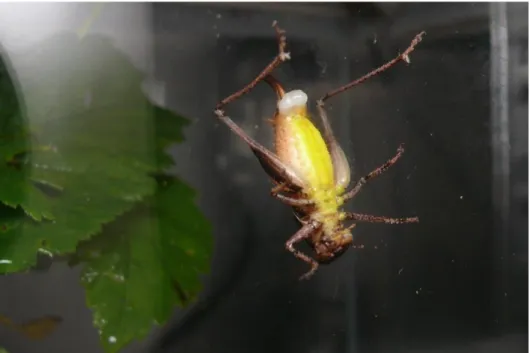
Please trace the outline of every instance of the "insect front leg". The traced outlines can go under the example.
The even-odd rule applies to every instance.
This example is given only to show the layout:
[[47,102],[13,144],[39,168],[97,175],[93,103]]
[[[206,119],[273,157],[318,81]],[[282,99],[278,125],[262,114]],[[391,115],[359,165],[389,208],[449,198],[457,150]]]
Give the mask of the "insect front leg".
[[352,220],[358,222],[378,223],[395,224],[419,223],[419,218],[417,217],[397,218],[393,218],[381,216],[377,216],[355,213],[345,213],[345,220]]
[[346,201],[353,198],[360,190],[365,183],[369,180],[385,172],[389,168],[397,162],[404,152],[403,145],[400,145],[395,156],[390,159],[385,163],[365,176],[361,178],[353,188],[353,189],[346,193],[342,197],[342,201]]
[[318,229],[320,227],[314,222],[310,222],[306,224],[298,231],[285,243],[286,249],[292,253],[295,257],[307,263],[311,266],[310,270],[300,277],[300,280],[309,279],[316,271],[319,265],[317,261],[294,248],[294,245],[302,240],[310,238]]

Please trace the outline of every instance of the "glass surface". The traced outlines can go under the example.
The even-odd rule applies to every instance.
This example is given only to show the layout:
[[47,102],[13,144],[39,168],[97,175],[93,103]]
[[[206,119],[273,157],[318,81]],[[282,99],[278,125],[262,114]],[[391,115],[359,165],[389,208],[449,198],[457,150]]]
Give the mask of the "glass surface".
[[[122,352],[524,352],[528,350],[528,7],[525,3],[452,3],[442,4],[382,3],[305,4],[299,3],[209,3],[105,4],[92,22],[87,23],[93,4],[0,4],[0,42],[29,113],[39,110],[39,100],[25,99],[25,81],[49,69],[47,62],[28,64],[28,50],[62,30],[79,31],[105,36],[147,77],[143,86],[151,100],[191,120],[185,131],[185,141],[170,149],[177,166],[171,170],[198,191],[198,206],[212,224],[215,248],[201,298],[187,309],[177,309],[166,327],[154,329],[145,340],[132,342]],[[405,49],[416,34],[426,30],[426,36],[410,56],[410,60],[329,101],[329,116],[336,135],[350,163],[354,182],[391,158],[402,142],[406,152],[396,165],[364,186],[359,195],[345,207],[348,211],[396,217],[419,216],[420,224],[402,225],[359,224],[353,231],[355,242],[365,249],[351,249],[335,262],[322,266],[310,281],[297,281],[308,267],[285,250],[285,242],[299,227],[290,209],[270,196],[271,183],[250,149],[212,114],[217,102],[247,84],[269,63],[278,50],[272,20],[286,30],[290,59],[274,73],[287,89],[302,89],[309,95],[311,113],[316,116],[315,101],[325,93],[367,73]],[[55,333],[43,341],[33,342],[0,326],[0,344],[10,352],[102,352],[79,279],[79,270],[56,261],[30,273],[0,277],[0,314],[21,321],[46,314],[58,314],[64,319]],[[277,97],[264,83],[225,109],[228,115],[254,138],[272,148],[273,128],[267,121],[274,112]],[[149,123],[136,145],[148,152],[156,125]],[[62,97],[47,97],[60,107]],[[302,243],[299,249],[309,253],[309,247]]]

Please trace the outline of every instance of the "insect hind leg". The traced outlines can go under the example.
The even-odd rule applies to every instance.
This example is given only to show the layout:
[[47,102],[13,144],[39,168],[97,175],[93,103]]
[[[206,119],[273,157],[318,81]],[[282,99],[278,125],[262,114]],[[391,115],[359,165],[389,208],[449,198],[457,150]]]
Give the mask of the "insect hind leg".
[[222,108],[228,104],[236,100],[256,87],[258,83],[262,81],[275,69],[282,63],[290,59],[290,54],[285,51],[286,44],[286,40],[285,31],[278,26],[276,21],[274,21],[273,26],[276,32],[278,44],[278,53],[276,56],[265,68],[258,76],[243,88],[220,101],[216,106],[215,110],[217,115],[219,115],[218,111],[221,111]]
[[267,173],[273,177],[277,177],[283,181],[287,181],[298,187],[303,187],[305,184],[303,180],[292,170],[288,167],[271,151],[252,138],[231,119],[218,109],[215,113],[220,120],[224,123],[250,147],[260,162],[266,169]]
[[359,78],[332,91],[327,93],[318,101],[318,105],[324,106],[324,102],[328,99],[364,82],[373,77],[389,69],[401,61],[410,62],[409,55],[421,41],[423,37],[426,33],[423,31],[416,35],[407,49],[403,53],[398,55],[393,59],[384,64],[365,75]]
[[[398,55],[393,59],[384,64],[361,77],[346,84],[334,90],[327,93],[317,101],[317,107],[324,129],[324,136],[331,153],[335,170],[335,179],[338,187],[346,188],[350,181],[349,175],[350,171],[347,160],[343,151],[334,137],[330,123],[326,113],[325,102],[330,98],[346,91],[391,68],[401,61],[410,62],[409,55],[421,41],[426,32],[423,31],[416,35],[407,49],[403,53]],[[353,197],[356,192],[349,196],[346,199]]]
[[236,134],[248,144],[261,163],[267,170],[268,174],[278,178],[282,181],[287,181],[299,187],[304,185],[303,180],[298,176],[283,163],[279,159],[276,155],[248,135],[231,119],[223,112],[223,107],[239,98],[253,89],[257,84],[263,80],[276,68],[283,62],[290,59],[289,53],[285,51],[286,43],[285,31],[280,28],[274,20],[273,25],[277,35],[278,45],[278,53],[275,57],[258,76],[247,85],[240,90],[225,98],[217,104],[214,112],[218,119],[228,126]]

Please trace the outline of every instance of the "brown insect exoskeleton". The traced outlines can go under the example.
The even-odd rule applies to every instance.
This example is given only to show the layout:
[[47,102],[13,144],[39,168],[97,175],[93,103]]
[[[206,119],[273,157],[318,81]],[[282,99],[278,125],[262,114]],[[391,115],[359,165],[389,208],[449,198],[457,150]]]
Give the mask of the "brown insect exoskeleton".
[[[325,110],[325,101],[334,96],[347,90],[388,69],[400,61],[409,62],[409,55],[420,41],[425,32],[418,34],[404,52],[385,64],[360,78],[324,95],[317,103],[317,107],[323,127],[323,136],[313,124],[307,112],[307,95],[301,90],[286,92],[277,80],[270,73],[283,62],[290,59],[289,53],[285,51],[286,43],[285,32],[279,28],[275,21],[273,25],[277,35],[279,52],[269,65],[248,85],[224,99],[216,105],[215,115],[249,145],[264,169],[276,185],[271,191],[272,196],[292,207],[295,215],[302,226],[286,243],[286,248],[298,258],[309,264],[312,268],[300,278],[308,278],[315,273],[319,264],[328,263],[335,259],[351,246],[353,241],[351,230],[359,222],[398,224],[419,222],[418,217],[404,218],[393,218],[340,211],[341,206],[356,195],[367,181],[381,174],[398,161],[404,152],[403,146],[399,147],[396,155],[378,168],[359,180],[351,190],[345,191],[350,182],[350,168],[344,153],[335,138]],[[275,153],[269,150],[253,139],[228,117],[224,114],[223,107],[249,92],[261,81],[268,83],[275,91],[278,97],[278,105],[272,122],[275,134]],[[305,239],[316,253],[315,259],[295,249],[293,245]],[[346,220],[355,221],[350,226],[343,226]]]

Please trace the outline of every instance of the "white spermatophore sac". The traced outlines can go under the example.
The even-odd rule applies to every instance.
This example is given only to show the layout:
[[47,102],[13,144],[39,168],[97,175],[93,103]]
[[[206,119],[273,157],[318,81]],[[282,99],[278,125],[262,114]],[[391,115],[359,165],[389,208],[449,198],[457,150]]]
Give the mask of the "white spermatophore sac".
[[285,93],[284,97],[278,102],[278,110],[280,114],[288,114],[291,109],[299,107],[305,107],[308,100],[308,96],[301,90],[294,90],[289,92]]

